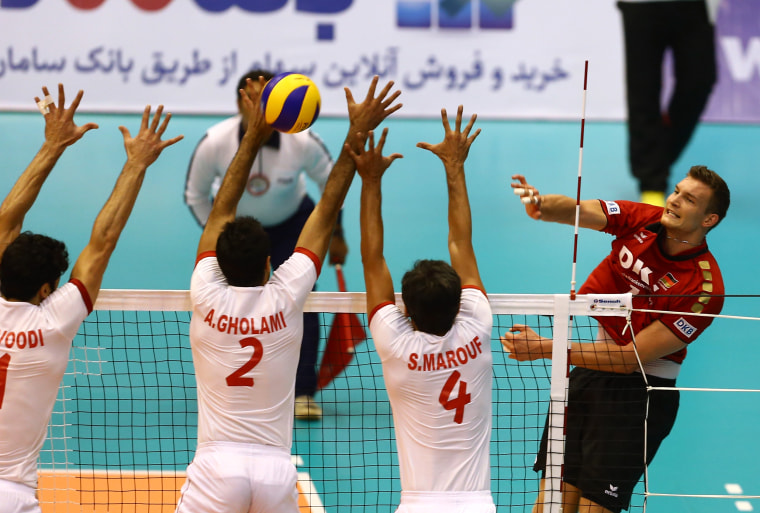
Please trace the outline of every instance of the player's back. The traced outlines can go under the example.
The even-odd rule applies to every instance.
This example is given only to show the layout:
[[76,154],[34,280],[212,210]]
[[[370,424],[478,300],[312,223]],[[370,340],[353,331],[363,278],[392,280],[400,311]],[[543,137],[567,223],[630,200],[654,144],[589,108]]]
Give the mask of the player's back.
[[79,326],[88,313],[88,309],[77,286],[69,282],[52,294],[39,306],[25,302],[11,302],[0,298],[0,478],[36,487],[37,478],[37,458],[45,438],[48,422],[55,403],[59,386],[67,366],[71,343]]
[[377,350],[383,362],[383,373],[393,411],[403,491],[490,491],[490,441],[492,418],[492,358],[490,345],[492,318],[486,295],[475,289],[464,289],[462,293],[462,307],[451,330],[445,336],[437,336],[413,330],[409,321],[394,304],[376,310],[370,325]]
[[193,274],[191,293],[194,308],[190,331],[190,336],[197,381],[199,412],[198,443],[221,441],[258,444],[290,448],[292,442],[293,400],[295,378],[303,329],[303,306],[317,276],[313,259],[298,251],[277,270],[266,285],[258,287],[232,287],[227,285],[214,255],[200,259]]

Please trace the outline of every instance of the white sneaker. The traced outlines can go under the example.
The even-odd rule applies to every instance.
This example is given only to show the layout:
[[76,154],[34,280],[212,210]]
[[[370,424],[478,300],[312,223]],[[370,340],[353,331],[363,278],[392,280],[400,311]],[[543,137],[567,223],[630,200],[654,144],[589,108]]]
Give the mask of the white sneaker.
[[295,399],[294,413],[296,419],[303,420],[320,420],[322,416],[322,410],[319,404],[315,401],[313,397],[306,395],[296,396]]

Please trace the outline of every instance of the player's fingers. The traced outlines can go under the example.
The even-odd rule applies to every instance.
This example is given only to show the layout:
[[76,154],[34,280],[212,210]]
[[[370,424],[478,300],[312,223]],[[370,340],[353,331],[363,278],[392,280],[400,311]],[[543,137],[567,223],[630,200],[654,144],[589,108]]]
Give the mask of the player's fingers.
[[425,150],[432,151],[432,149],[433,145],[429,143],[425,142],[418,142],[416,145],[418,148],[425,149]]
[[[393,87],[394,83],[393,81],[389,81],[383,88],[378,95],[378,98],[381,99],[385,98]],[[400,91],[397,91],[392,95],[391,99],[398,96],[399,93],[400,95]],[[380,78],[378,77],[376,76],[376,78]]]
[[167,113],[157,132],[158,136],[161,137],[164,133],[172,116],[172,114],[171,113]]
[[385,109],[386,108],[392,104],[399,96],[402,92],[399,90],[397,90],[388,98],[384,101],[383,100],[382,105]]
[[442,123],[444,127],[445,132],[448,133],[450,130],[450,124],[448,118],[447,112],[445,108],[442,108],[441,111]]
[[119,126],[118,128],[122,134],[125,141],[132,138],[129,130],[124,126]]
[[381,136],[376,148],[379,153],[382,153],[382,150],[384,146],[387,136],[388,132],[388,128],[386,127],[385,127],[382,132]]
[[367,94],[366,98],[367,100],[374,99],[375,97],[375,92],[379,77],[378,75],[374,75],[371,81]]
[[147,104],[144,110],[141,122],[141,130],[147,129],[148,125],[149,117],[150,119],[151,106]]
[[477,114],[473,114],[470,119],[463,132],[462,133],[466,136],[468,136],[477,118]]
[[64,109],[65,103],[65,98],[64,87],[62,83],[58,83],[58,108],[62,110]]
[[83,131],[81,132],[84,133],[90,130],[99,128],[99,125],[96,124],[91,122],[84,125],[79,128]]
[[153,117],[152,121],[150,125],[150,130],[155,133],[158,127],[159,122],[161,118],[163,110],[163,105],[159,105]]
[[472,144],[481,132],[481,130],[479,127],[473,135],[468,138],[468,144]]
[[349,88],[344,86],[344,90],[347,102],[349,105],[353,105],[355,102],[354,98]]
[[179,135],[171,139],[167,140],[162,143],[161,148],[162,150],[167,147],[173,145],[178,142],[182,140],[184,137],[184,135]]
[[387,157],[389,160],[389,165],[394,161],[397,159],[403,158],[403,155],[399,153],[394,153]]
[[[516,174],[512,175],[512,180],[517,180],[522,184],[524,185],[528,183],[527,182],[525,176],[520,174]],[[517,184],[513,184],[513,186],[515,185]]]
[[79,90],[75,98],[72,102],[70,106],[70,112],[72,113],[72,117],[74,112],[78,107],[80,103],[83,96],[83,90]]
[[457,109],[457,113],[455,121],[455,129],[457,133],[461,133],[461,125],[463,110],[463,105],[459,105]]

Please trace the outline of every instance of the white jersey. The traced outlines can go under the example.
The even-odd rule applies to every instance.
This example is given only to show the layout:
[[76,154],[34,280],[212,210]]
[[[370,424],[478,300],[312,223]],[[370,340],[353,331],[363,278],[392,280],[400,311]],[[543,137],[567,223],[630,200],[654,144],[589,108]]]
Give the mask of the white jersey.
[[[252,165],[246,189],[237,207],[237,215],[254,217],[267,228],[284,222],[295,214],[307,192],[305,173],[323,190],[333,164],[332,160],[324,144],[318,136],[309,130],[293,134],[279,134],[280,145],[279,149],[264,145],[259,151]],[[200,224],[205,225],[212,207],[212,197],[216,195],[222,179],[239,147],[241,119],[240,115],[227,119],[211,127],[196,148],[188,170],[185,192],[185,201]]]
[[84,285],[76,280],[72,280],[55,291],[38,306],[27,302],[13,302],[0,298],[0,478],[34,487],[37,485],[37,460],[46,435],[47,426],[51,416],[60,384],[68,363],[71,345],[80,325],[92,309],[92,304]]
[[191,296],[193,311],[190,328],[190,338],[197,383],[198,405],[198,443],[219,442],[253,443],[290,449],[292,442],[295,379],[303,331],[303,306],[317,279],[321,263],[316,255],[303,248],[297,248],[295,253],[273,273],[272,277],[263,287],[229,287],[219,266],[214,251],[199,256],[191,281]]
[[445,336],[437,336],[415,330],[398,307],[390,303],[382,305],[373,312],[370,322],[370,330],[383,367],[383,374],[393,412],[402,487],[402,492],[469,492],[490,490],[490,444],[492,420],[492,363],[491,344],[492,313],[486,296],[480,289],[463,288],[460,310],[452,327]]

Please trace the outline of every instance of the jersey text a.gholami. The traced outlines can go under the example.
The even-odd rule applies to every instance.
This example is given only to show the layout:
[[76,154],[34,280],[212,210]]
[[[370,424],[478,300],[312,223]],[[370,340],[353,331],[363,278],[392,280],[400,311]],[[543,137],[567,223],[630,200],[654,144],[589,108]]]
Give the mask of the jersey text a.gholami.
[[204,318],[204,322],[212,328],[224,333],[238,335],[274,333],[287,327],[282,310],[272,315],[256,318],[241,317],[231,316],[223,314],[215,318],[215,310],[211,309]]

